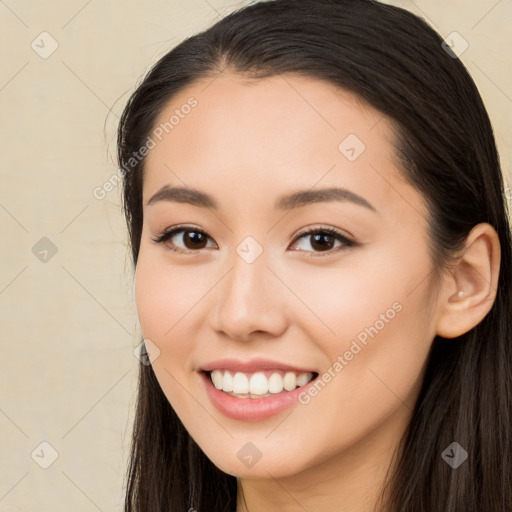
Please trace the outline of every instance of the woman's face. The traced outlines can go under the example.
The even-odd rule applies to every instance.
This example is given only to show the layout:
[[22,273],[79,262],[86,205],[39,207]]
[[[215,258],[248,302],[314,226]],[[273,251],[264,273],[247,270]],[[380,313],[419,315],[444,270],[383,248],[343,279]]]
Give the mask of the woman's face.
[[[426,358],[435,333],[436,307],[427,242],[426,209],[420,194],[398,175],[390,123],[378,112],[322,81],[289,75],[249,81],[227,71],[216,78],[201,80],[177,94],[159,115],[146,161],[143,188],[143,228],[135,280],[136,302],[143,337],[148,341],[148,351],[157,346],[153,368],[162,390],[191,436],[215,465],[229,474],[247,477],[289,476],[319,465],[350,460],[370,470],[376,459],[393,447],[409,421],[422,379]],[[230,396],[231,384],[239,395],[249,390],[247,383],[256,394],[272,390],[261,398]],[[292,391],[300,374],[310,372],[316,379]],[[218,369],[214,376],[227,391],[217,390],[203,369]],[[160,243],[153,241],[163,232],[179,225],[181,229]],[[163,187],[185,189],[177,193],[162,192]],[[341,191],[321,194],[327,188]]]

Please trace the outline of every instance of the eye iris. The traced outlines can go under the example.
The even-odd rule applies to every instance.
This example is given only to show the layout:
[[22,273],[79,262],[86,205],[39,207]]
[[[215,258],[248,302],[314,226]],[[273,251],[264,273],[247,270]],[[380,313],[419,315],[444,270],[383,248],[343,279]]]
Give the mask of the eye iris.
[[[312,246],[313,248],[321,250],[330,250],[332,247],[334,242],[334,238],[331,234],[326,234],[316,233],[318,234],[311,235],[313,239]],[[332,239],[328,242],[327,239]],[[319,244],[317,248],[316,244]]]
[[[198,247],[197,242],[201,243],[206,241],[206,237],[204,237],[202,233],[200,233],[193,231],[185,231],[183,237],[184,235],[184,242],[186,247],[187,245],[187,248],[194,249],[203,248],[203,246]],[[192,242],[192,247],[188,247],[188,242]],[[190,235],[192,232],[192,236]]]

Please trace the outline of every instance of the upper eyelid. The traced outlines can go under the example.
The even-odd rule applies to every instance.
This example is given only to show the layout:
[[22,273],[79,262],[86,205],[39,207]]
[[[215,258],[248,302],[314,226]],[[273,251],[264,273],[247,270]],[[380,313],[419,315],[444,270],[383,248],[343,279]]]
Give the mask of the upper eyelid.
[[352,239],[351,235],[344,234],[340,229],[328,226],[321,226],[317,227],[309,227],[301,229],[294,237],[294,239],[305,235],[309,235],[313,233],[325,231],[331,231],[335,234],[339,236],[348,239]]

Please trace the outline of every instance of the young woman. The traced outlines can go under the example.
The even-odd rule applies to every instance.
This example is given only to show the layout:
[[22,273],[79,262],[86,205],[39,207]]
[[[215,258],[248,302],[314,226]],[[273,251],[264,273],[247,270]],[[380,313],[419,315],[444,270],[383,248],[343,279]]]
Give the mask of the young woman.
[[403,9],[368,0],[279,0],[257,3],[229,15],[205,31],[186,39],[156,63],[129,99],[118,128],[119,162],[124,175],[124,204],[135,270],[136,305],[149,362],[141,356],[139,388],[125,506],[125,512],[181,511],[492,512],[512,510],[511,236],[502,176],[490,121],[474,83],[453,50],[421,19]]

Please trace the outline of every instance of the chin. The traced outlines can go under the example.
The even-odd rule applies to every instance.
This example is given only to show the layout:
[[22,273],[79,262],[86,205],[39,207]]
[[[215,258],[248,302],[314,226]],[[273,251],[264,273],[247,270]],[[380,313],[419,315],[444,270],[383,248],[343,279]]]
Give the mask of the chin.
[[[225,473],[238,478],[258,479],[261,478],[281,478],[291,476],[298,472],[303,468],[299,464],[282,453],[274,451],[271,456],[266,456],[262,453],[260,458],[251,462],[244,453],[248,453],[254,448],[247,446],[244,451],[244,446],[240,449],[236,450],[231,457],[227,457],[225,451],[218,456],[211,457],[207,456],[215,466]],[[240,456],[237,454],[241,452]]]

